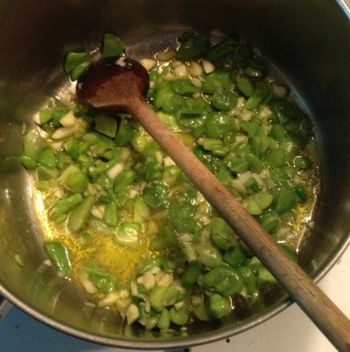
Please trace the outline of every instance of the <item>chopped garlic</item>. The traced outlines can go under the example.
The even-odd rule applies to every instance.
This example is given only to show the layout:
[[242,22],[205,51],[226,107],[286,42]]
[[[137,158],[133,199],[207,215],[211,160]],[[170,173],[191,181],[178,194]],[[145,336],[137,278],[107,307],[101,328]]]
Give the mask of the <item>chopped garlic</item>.
[[148,71],[149,71],[155,67],[156,65],[156,61],[154,59],[144,58],[139,61],[142,66]]
[[203,73],[203,69],[202,69],[201,65],[194,61],[193,60],[190,64],[189,70],[189,74],[194,77],[198,77],[199,76]]
[[113,305],[114,304],[119,300],[120,296],[119,292],[112,292],[108,294],[107,294],[105,298],[97,303],[99,307],[104,307]]
[[77,122],[77,118],[75,117],[73,112],[71,111],[70,111],[60,119],[60,124],[64,127],[70,127],[74,126]]
[[183,64],[181,64],[179,65],[174,68],[174,75],[178,78],[186,78],[188,74],[186,66]]
[[124,169],[124,165],[121,163],[116,163],[112,168],[108,170],[107,175],[111,180],[114,180]]
[[139,312],[138,307],[134,304],[130,304],[128,307],[126,312],[127,324],[130,325],[134,322],[139,318]]
[[105,210],[105,206],[103,205],[97,205],[99,206],[94,206],[91,211],[91,214],[96,218],[102,220],[104,218]]
[[74,126],[70,126],[72,127],[63,127],[58,129],[52,134],[51,138],[55,140],[58,139],[63,139],[70,136],[74,134],[76,130],[76,127]]
[[163,159],[164,166],[172,166],[176,165],[174,161],[168,156]]
[[165,273],[162,277],[158,282],[158,286],[167,288],[171,286],[174,280],[173,276],[174,275]]
[[143,281],[142,283],[144,287],[148,290],[151,290],[155,285],[155,278],[153,274],[149,271],[147,271],[143,276]]
[[273,84],[272,89],[273,92],[276,97],[280,98],[284,98],[287,94],[287,90],[284,86],[280,86],[276,84]]
[[98,290],[96,286],[88,279],[88,275],[84,272],[81,272],[81,274],[79,276],[80,281],[87,293],[92,294],[94,294],[98,292]]
[[203,60],[202,65],[205,73],[207,74],[211,73],[215,70],[215,66],[209,61],[207,60]]
[[169,48],[168,48],[163,51],[156,54],[156,58],[161,61],[168,61],[174,58],[176,53],[175,52],[173,49]]
[[195,77],[191,79],[191,83],[195,86],[199,88],[202,86],[202,81],[199,79]]

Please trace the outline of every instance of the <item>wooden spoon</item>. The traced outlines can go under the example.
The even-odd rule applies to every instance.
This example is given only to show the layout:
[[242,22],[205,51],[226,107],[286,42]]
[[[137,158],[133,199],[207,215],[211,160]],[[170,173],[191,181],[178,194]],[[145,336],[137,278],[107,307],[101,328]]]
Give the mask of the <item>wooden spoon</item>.
[[290,260],[274,241],[247,212],[243,207],[201,162],[174,135],[160,120],[144,99],[149,83],[148,73],[137,61],[127,58],[117,62],[111,60],[100,62],[90,68],[77,85],[77,97],[80,102],[92,108],[111,112],[122,111],[133,115],[163,149],[176,163],[200,191],[208,201],[237,233],[240,237],[254,252],[261,261],[271,272],[290,295],[328,338],[340,351],[350,351],[350,321],[328,297],[318,287],[303,271],[297,264]]

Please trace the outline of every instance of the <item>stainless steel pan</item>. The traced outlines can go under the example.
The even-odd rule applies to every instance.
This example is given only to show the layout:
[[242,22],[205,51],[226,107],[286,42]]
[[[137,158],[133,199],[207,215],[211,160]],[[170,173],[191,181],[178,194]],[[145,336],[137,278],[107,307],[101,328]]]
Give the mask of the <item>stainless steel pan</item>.
[[295,90],[314,122],[321,167],[321,191],[310,229],[303,244],[299,260],[301,266],[316,279],[328,270],[347,245],[350,224],[350,13],[342,1],[318,0],[301,1],[255,0],[244,1],[236,0],[128,0],[67,0],[7,1],[0,1],[0,268],[0,293],[28,313],[50,325],[68,333],[96,342],[118,346],[142,349],[151,348],[172,348],[203,343],[226,337],[252,327],[285,308],[291,302],[275,296],[270,306],[238,323],[230,320],[190,329],[188,336],[163,337],[145,334],[136,329],[123,330],[115,316],[107,311],[94,309],[72,285],[58,277],[53,268],[44,264],[45,256],[41,246],[40,221],[33,208],[30,180],[18,161],[21,151],[21,133],[25,122],[30,122],[33,114],[39,110],[49,97],[64,89],[67,79],[61,70],[64,51],[78,43],[94,46],[105,31],[113,31],[123,38],[137,56],[155,50],[174,40],[174,35],[189,27],[206,31],[216,29],[231,34],[238,34],[268,57],[281,75]]

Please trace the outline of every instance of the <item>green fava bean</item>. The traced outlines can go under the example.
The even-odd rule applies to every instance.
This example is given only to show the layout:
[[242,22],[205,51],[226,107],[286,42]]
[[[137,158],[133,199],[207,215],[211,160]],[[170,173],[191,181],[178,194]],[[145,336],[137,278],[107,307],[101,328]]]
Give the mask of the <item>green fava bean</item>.
[[212,270],[203,277],[203,283],[208,287],[213,289],[217,292],[221,294],[226,297],[228,297],[235,293],[239,293],[243,287],[243,283],[241,278],[238,272],[234,269],[228,266],[224,265],[220,265]]
[[205,121],[205,134],[210,138],[220,138],[224,137],[227,133],[231,132],[235,132],[237,128],[235,120],[231,117],[221,112],[209,112]]
[[181,95],[191,95],[197,92],[199,92],[199,88],[193,85],[191,81],[187,79],[180,79],[172,81],[171,85],[174,92],[175,93]]
[[211,238],[214,244],[219,248],[225,250],[231,249],[233,247],[238,243],[236,236],[236,234],[232,228],[221,218],[213,218],[211,224]]
[[231,265],[232,267],[236,267],[240,265],[245,263],[247,259],[247,255],[246,254],[241,247],[242,246],[236,246],[231,250],[225,253],[223,257],[223,260],[227,263]]
[[124,50],[124,45],[120,38],[111,33],[105,33],[103,38],[102,49],[102,57],[106,58],[109,57],[116,57],[121,55]]
[[132,247],[132,248],[137,246],[139,242],[140,235],[142,231],[141,225],[137,223],[125,222],[121,224],[120,225],[116,234],[115,233],[115,238],[118,243],[127,247]]
[[95,198],[94,196],[90,196],[86,198],[72,211],[68,220],[68,229],[74,233],[79,231],[84,227],[88,220],[89,219],[91,210],[95,202]]
[[50,242],[45,245],[46,252],[47,252],[50,258],[54,263],[58,269],[60,273],[62,273],[64,277],[68,277],[70,275],[71,269],[71,265],[67,248],[59,242]]
[[295,192],[292,188],[286,187],[280,190],[276,195],[276,199],[275,210],[278,214],[282,214],[291,210],[292,210],[296,203],[297,199],[296,193]]
[[215,294],[209,296],[207,306],[208,304],[208,311],[211,317],[215,319],[220,319],[229,314],[230,314],[231,310],[232,310],[231,306],[230,301],[228,298],[216,293],[213,293]]
[[162,182],[156,181],[155,181],[148,183],[144,190],[143,194],[145,203],[151,208],[154,209],[165,207],[168,202],[168,187],[164,184]]
[[210,43],[209,38],[203,35],[191,32],[186,32],[177,38],[180,43],[180,47],[176,54],[176,59],[185,61],[188,60],[201,58],[207,51],[210,47]]
[[199,261],[195,260],[189,263],[185,271],[182,276],[181,281],[182,285],[185,287],[192,287],[194,284],[198,279],[201,272],[202,266],[202,265]]
[[118,196],[126,192],[127,187],[131,185],[134,181],[136,177],[136,172],[133,170],[126,170],[122,172],[115,178],[113,186],[113,190],[115,195]]
[[238,97],[235,93],[224,91],[217,91],[213,96],[211,102],[212,107],[220,111],[229,111],[237,105]]
[[236,80],[237,86],[241,93],[245,96],[249,98],[250,97],[254,94],[254,86],[250,79],[248,77],[244,76],[238,76]]
[[205,80],[202,87],[205,93],[209,94],[213,94],[217,91],[221,91],[225,90],[228,91],[232,88],[233,84],[233,81],[232,81],[228,72],[215,72],[208,74],[205,78]]
[[189,315],[188,310],[186,306],[182,306],[179,310],[174,307],[171,308],[169,313],[171,322],[177,325],[182,326],[186,324],[189,318]]

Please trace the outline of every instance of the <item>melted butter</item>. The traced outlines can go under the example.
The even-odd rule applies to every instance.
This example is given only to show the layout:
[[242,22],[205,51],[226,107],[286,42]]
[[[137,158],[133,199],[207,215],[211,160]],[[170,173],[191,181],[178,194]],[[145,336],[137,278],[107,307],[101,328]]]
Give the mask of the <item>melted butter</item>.
[[71,277],[73,281],[79,282],[79,275],[84,267],[92,264],[101,266],[116,277],[118,287],[125,287],[135,276],[136,271],[143,262],[148,259],[158,255],[158,252],[150,250],[150,242],[154,235],[145,236],[141,236],[139,245],[134,248],[125,247],[117,243],[114,239],[113,234],[107,234],[97,230],[93,232],[90,230],[91,240],[86,242],[82,241],[80,235],[71,234],[66,227],[49,220],[45,204],[48,196],[43,192],[35,189],[34,198],[35,210],[40,221],[44,238],[44,241],[59,241],[67,247],[72,266],[72,270]]

